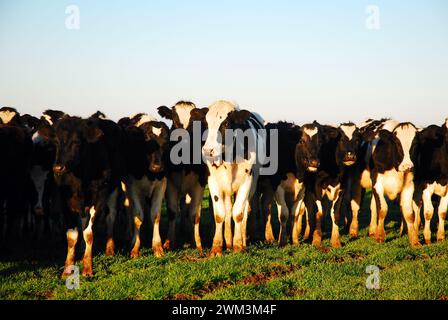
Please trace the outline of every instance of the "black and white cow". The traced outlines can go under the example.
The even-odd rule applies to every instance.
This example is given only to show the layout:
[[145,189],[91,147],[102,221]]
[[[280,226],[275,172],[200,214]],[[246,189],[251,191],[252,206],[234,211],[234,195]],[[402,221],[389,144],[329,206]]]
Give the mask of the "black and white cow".
[[[445,237],[445,230],[444,226],[448,204],[448,132],[447,123],[440,127],[435,125],[430,126],[417,133],[416,140],[416,148],[414,152],[415,174],[414,180],[415,186],[415,195],[417,203],[421,199],[423,203],[425,224],[424,229],[424,239],[427,244],[431,243],[431,231],[430,224],[434,211],[432,200],[433,195],[440,196],[440,202],[438,208],[438,216],[439,220],[437,234],[437,241],[442,241]],[[417,229],[419,221],[416,219]]]
[[325,196],[330,202],[330,214],[332,222],[331,245],[336,248],[341,247],[339,228],[340,211],[345,189],[347,188],[347,184],[348,168],[356,163],[359,145],[359,133],[355,125],[351,123],[346,123],[336,128],[331,126],[323,125],[318,126],[315,131],[315,135],[319,135],[320,144],[319,153],[319,164],[316,175],[312,176],[307,182],[307,194],[313,201],[317,209],[315,216],[315,229],[313,233],[313,245],[317,246],[321,246],[322,236],[322,220],[325,214],[325,210],[323,201]]
[[[280,225],[279,245],[285,245],[288,240],[286,226],[289,216],[293,216],[292,237],[292,242],[298,245],[301,232],[304,209],[305,185],[305,176],[309,174],[315,174],[316,170],[319,165],[318,156],[318,148],[313,144],[318,143],[317,137],[315,134],[316,124],[310,124],[300,127],[291,123],[283,122],[266,125],[266,131],[277,130],[278,134],[278,141],[280,141],[278,152],[278,169],[275,174],[268,176],[260,176],[258,186],[256,201],[261,200],[261,209],[264,219],[264,228],[266,241],[270,242],[274,241],[271,222],[270,211],[272,201],[274,198],[278,209]],[[309,233],[309,223],[307,223],[307,229],[305,232],[305,238]],[[269,140],[270,136],[268,133],[268,141],[267,146],[270,146]]]
[[51,131],[41,130],[40,134],[53,141],[56,146],[56,157],[53,169],[56,186],[56,202],[64,217],[65,222],[68,248],[63,276],[70,275],[73,271],[75,255],[75,247],[78,240],[78,225],[81,219],[84,239],[86,244],[84,253],[82,275],[89,276],[93,274],[92,265],[93,223],[98,215],[107,213],[107,240],[106,255],[114,255],[113,227],[116,211],[118,190],[123,176],[124,165],[122,160],[123,152],[123,131],[113,121],[100,119],[82,119],[78,117],[65,116],[59,120]]
[[53,141],[40,134],[40,132],[44,132],[48,136],[53,135],[54,126],[60,118],[67,115],[61,111],[49,109],[43,112],[41,117],[32,129],[33,152],[32,161],[31,176],[36,192],[36,200],[33,204],[32,213],[35,218],[36,228],[36,236],[38,240],[42,238],[45,227],[51,231],[49,235],[53,236],[59,231],[55,229],[55,223],[59,222],[59,217],[56,212],[53,212],[51,203],[54,189],[54,180],[52,168],[55,161],[56,151],[56,147]]
[[[347,191],[343,199],[350,203],[350,209],[352,214],[349,232],[351,238],[355,238],[358,236],[359,228],[358,216],[361,204],[366,191],[373,188],[371,176],[372,166],[372,154],[379,142],[379,130],[385,130],[392,132],[399,123],[395,120],[389,119],[374,120],[370,119],[357,125],[361,138],[360,144],[357,156],[358,160],[355,165],[348,169],[348,182]],[[377,222],[377,211],[375,197],[372,195],[370,204],[371,218],[369,229],[369,236],[375,237]]]
[[[182,139],[188,138],[188,148],[191,150],[188,159],[188,163],[174,163],[170,160],[168,164],[167,187],[166,195],[167,201],[167,208],[169,220],[168,237],[164,244],[164,248],[168,249],[174,246],[176,232],[175,228],[176,224],[176,219],[180,214],[183,207],[188,211],[188,218],[190,227],[191,242],[198,250],[202,250],[202,246],[199,229],[201,213],[201,208],[204,191],[207,182],[208,172],[208,168],[202,160],[201,153],[202,142],[196,143],[193,136],[193,125],[196,121],[200,126],[198,134],[202,137],[203,130],[205,129],[205,120],[206,108],[201,109],[197,108],[194,103],[186,101],[180,101],[171,108],[163,106],[158,108],[159,114],[166,119],[172,120],[171,132],[181,129],[185,130],[186,137],[182,137]],[[199,153],[199,163],[195,163],[193,157],[193,152]],[[172,146],[178,142],[173,140]],[[183,206],[183,201],[185,201],[186,206]],[[196,144],[198,148],[194,149]]]
[[383,129],[379,131],[379,140],[375,148],[372,153],[372,161],[373,165],[372,172],[373,195],[375,199],[378,215],[378,222],[376,232],[376,238],[377,242],[381,243],[385,241],[385,236],[384,223],[388,210],[388,205],[386,201],[386,197],[393,201],[400,195],[400,208],[407,227],[410,244],[415,247],[420,245],[416,228],[414,211],[417,212],[417,205],[413,199],[414,193],[414,164],[412,160],[415,151],[414,142],[417,133],[417,129],[412,123],[399,123],[392,132]]
[[125,190],[132,214],[134,227],[133,238],[133,247],[131,253],[132,258],[138,257],[141,243],[140,236],[140,228],[144,220],[146,203],[146,199],[150,200],[149,205],[150,216],[153,227],[152,247],[154,255],[158,257],[163,256],[163,251],[162,242],[160,234],[160,223],[161,209],[166,189],[166,171],[169,142],[169,130],[165,123],[157,121],[148,115],[140,114],[127,120],[121,120],[121,125],[125,126],[126,138],[125,156],[126,162],[126,167]]
[[[246,110],[239,110],[236,104],[220,100],[210,106],[206,115],[207,131],[206,141],[202,149],[210,174],[208,178],[208,184],[213,205],[215,224],[215,232],[212,249],[210,255],[214,256],[222,254],[223,241],[222,236],[224,219],[226,220],[225,233],[226,247],[238,252],[244,249],[246,244],[246,226],[249,209],[249,201],[255,191],[259,174],[259,165],[257,161],[257,152],[261,152],[256,147],[259,137],[257,130],[264,127],[263,122],[258,116]],[[234,234],[232,238],[231,222],[232,216],[234,223]],[[248,135],[242,140],[244,131]],[[242,141],[252,140],[251,144]],[[241,151],[233,153],[235,148]],[[238,153],[240,157],[234,158]],[[234,202],[231,201],[234,194]]]

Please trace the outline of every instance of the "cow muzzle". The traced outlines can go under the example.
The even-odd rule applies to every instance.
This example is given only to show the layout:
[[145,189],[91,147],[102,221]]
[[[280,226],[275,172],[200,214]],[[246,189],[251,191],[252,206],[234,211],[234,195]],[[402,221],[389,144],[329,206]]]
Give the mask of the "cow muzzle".
[[53,170],[54,174],[58,176],[62,175],[67,172],[66,166],[57,164],[53,166]]
[[314,159],[313,160],[309,160],[308,163],[307,170],[310,172],[316,172],[318,169],[319,165],[319,161]]
[[163,166],[159,164],[154,164],[150,166],[150,171],[156,173],[158,173],[162,171],[163,170]]
[[354,153],[350,152],[347,152],[342,163],[346,166],[350,166],[355,164],[357,159],[356,155]]

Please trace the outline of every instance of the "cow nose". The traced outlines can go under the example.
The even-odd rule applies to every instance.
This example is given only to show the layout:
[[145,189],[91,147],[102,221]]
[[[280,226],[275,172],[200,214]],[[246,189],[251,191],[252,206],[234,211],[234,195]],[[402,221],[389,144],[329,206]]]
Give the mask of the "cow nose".
[[58,164],[53,166],[53,172],[58,175],[60,175],[62,174],[66,171],[66,167],[62,165],[61,165]]
[[205,148],[204,146],[203,151],[205,155],[205,156],[212,157],[214,156],[214,153],[212,148]]
[[35,215],[38,216],[43,216],[44,214],[43,208],[41,207],[35,207],[34,212],[35,210]]
[[159,164],[153,164],[150,169],[152,170],[150,171],[156,172],[160,172],[162,170],[162,166]]
[[317,171],[319,166],[319,161],[315,159],[312,159],[308,161],[308,171],[313,172]]

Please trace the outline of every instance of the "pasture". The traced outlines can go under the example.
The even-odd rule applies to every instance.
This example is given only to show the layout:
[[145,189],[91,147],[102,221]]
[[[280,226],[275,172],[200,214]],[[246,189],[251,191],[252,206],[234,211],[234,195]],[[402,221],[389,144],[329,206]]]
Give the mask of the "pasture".
[[[378,244],[367,236],[369,219],[368,206],[369,196],[365,197],[360,218],[360,239],[350,240],[346,232],[342,231],[343,248],[333,250],[329,243],[329,224],[327,220],[324,236],[323,248],[317,249],[309,243],[303,243],[299,246],[288,245],[282,248],[260,242],[252,243],[244,253],[225,252],[222,257],[208,258],[212,231],[212,218],[208,209],[208,202],[205,198],[200,230],[204,237],[206,246],[203,253],[186,248],[168,252],[161,258],[154,257],[149,246],[149,237],[145,241],[141,257],[129,260],[129,251],[121,250],[115,257],[106,257],[101,249],[95,249],[94,264],[94,277],[80,279],[80,288],[69,290],[61,276],[66,246],[46,244],[45,249],[31,249],[23,244],[12,252],[1,254],[0,269],[0,299],[137,299],[338,299],[448,299],[448,241],[423,246],[417,249],[410,248],[407,236],[399,237],[400,218],[397,206],[393,206],[388,216],[386,227],[387,236],[385,244]],[[366,269],[370,264],[380,268],[380,289],[366,289]],[[162,223],[162,237],[166,234],[166,219]],[[77,251],[77,264],[80,268],[81,249]],[[278,233],[278,226],[274,218],[274,231]],[[420,241],[423,236],[420,230]]]

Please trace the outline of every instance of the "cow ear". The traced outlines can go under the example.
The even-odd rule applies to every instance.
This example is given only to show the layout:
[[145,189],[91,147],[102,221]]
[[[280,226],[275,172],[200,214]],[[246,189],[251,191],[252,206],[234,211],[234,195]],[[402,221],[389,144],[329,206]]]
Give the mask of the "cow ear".
[[204,120],[207,112],[208,112],[208,108],[201,108],[203,109],[197,108],[193,108],[190,113],[191,119],[193,121],[200,121]]
[[380,130],[378,134],[380,139],[385,140],[390,140],[394,138],[395,136],[394,134],[387,130],[383,129],[381,130]]
[[157,109],[159,114],[159,115],[164,118],[170,120],[172,120],[173,117],[172,114],[173,113],[172,110],[165,106],[161,106]]
[[88,143],[95,143],[99,141],[104,134],[102,130],[99,128],[95,126],[89,126],[86,133],[86,139]]
[[54,129],[52,126],[48,125],[42,125],[38,130],[38,134],[46,140],[50,140],[54,139],[55,136]]
[[236,125],[237,124],[242,125],[250,118],[251,114],[249,111],[245,110],[238,110],[240,111],[235,111],[231,113],[230,117]]

